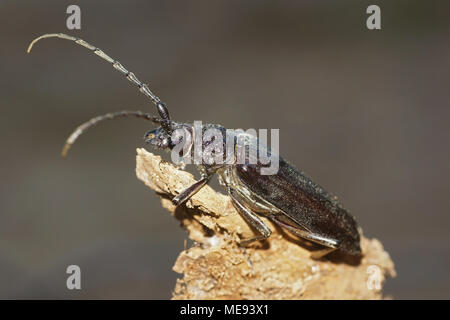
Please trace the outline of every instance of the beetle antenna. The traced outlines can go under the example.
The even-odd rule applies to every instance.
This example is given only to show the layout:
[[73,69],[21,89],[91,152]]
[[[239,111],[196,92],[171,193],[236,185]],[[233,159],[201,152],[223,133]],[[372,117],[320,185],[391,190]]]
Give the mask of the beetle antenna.
[[91,119],[77,127],[68,138],[64,146],[61,154],[64,159],[68,152],[71,147],[75,142],[80,135],[87,131],[90,127],[94,126],[100,122],[106,120],[110,120],[121,117],[125,117],[132,116],[143,119],[151,121],[157,124],[162,124],[163,120],[160,119],[147,113],[144,113],[140,111],[128,111],[120,111],[97,116]]
[[169,113],[167,108],[163,102],[150,90],[148,86],[139,80],[135,75],[135,74],[129,71],[118,61],[112,58],[100,49],[94,46],[79,38],[71,36],[61,33],[53,33],[51,34],[45,34],[33,40],[30,44],[27,50],[27,53],[30,53],[32,48],[36,43],[42,39],[49,38],[58,38],[63,39],[70,40],[92,51],[101,58],[106,61],[112,64],[112,66],[126,77],[130,82],[134,84],[138,87],[139,91],[149,98],[157,107],[158,112],[162,120],[161,124],[164,129],[167,133],[171,133],[171,125]]

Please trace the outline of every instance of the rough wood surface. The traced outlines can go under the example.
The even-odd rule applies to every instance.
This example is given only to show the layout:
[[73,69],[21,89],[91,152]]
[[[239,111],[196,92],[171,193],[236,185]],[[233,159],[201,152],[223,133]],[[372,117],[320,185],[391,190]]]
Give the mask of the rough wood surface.
[[289,234],[267,221],[273,232],[270,238],[244,249],[238,245],[240,237],[247,237],[255,233],[235,210],[228,197],[206,186],[184,205],[177,208],[169,200],[195,181],[191,174],[182,170],[143,149],[137,149],[137,177],[161,196],[162,206],[178,219],[187,230],[189,238],[194,241],[195,245],[180,253],[173,269],[182,275],[173,292],[173,299],[378,299],[382,297],[381,287],[387,276],[395,276],[394,264],[380,242],[376,239],[362,238],[363,257],[359,260],[336,252],[320,260],[314,260],[310,258],[311,251],[317,249],[316,246]]

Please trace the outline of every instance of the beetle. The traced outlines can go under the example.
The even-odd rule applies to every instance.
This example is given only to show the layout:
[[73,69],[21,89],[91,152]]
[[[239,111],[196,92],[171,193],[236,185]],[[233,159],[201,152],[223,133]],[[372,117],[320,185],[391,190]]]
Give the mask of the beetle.
[[[299,237],[321,245],[323,248],[311,254],[315,258],[320,258],[338,249],[344,253],[356,256],[361,256],[360,235],[356,221],[335,197],[326,191],[305,174],[294,167],[281,157],[277,157],[278,165],[278,172],[271,175],[260,174],[265,165],[258,161],[252,161],[247,153],[243,156],[245,160],[242,164],[235,161],[224,164],[210,163],[203,160],[198,166],[202,178],[174,197],[171,201],[176,205],[183,204],[207,184],[214,174],[218,174],[220,183],[225,187],[226,191],[238,213],[259,232],[258,236],[240,240],[241,245],[268,238],[272,231],[262,220],[261,216],[265,217]],[[171,120],[167,106],[142,82],[119,62],[100,49],[79,38],[60,33],[42,35],[31,42],[27,50],[28,54],[35,43],[45,38],[57,38],[69,40],[90,50],[109,63],[132,83],[155,104],[159,117],[139,111],[119,111],[95,117],[76,128],[66,141],[62,153],[63,158],[78,137],[91,127],[104,120],[133,116],[151,121],[159,127],[144,134],[144,141],[156,148],[171,151],[178,149],[182,143],[183,148],[187,147],[187,157],[195,157],[192,149],[194,128],[192,124],[178,122]],[[224,133],[224,137],[228,137],[225,129],[222,125],[207,124],[202,127],[203,132],[208,129],[214,129]],[[207,147],[208,141],[202,141],[202,147]],[[235,136],[233,141],[234,145],[240,136]],[[225,147],[226,138],[221,142]],[[244,136],[248,141],[252,137]],[[265,149],[270,153],[270,148]]]

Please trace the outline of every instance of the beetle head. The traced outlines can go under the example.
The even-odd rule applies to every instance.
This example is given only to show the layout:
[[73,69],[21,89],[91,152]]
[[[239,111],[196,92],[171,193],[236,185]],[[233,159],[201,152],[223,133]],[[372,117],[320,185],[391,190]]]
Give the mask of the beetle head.
[[177,150],[190,151],[193,144],[192,133],[193,131],[191,125],[176,123],[172,121],[171,124],[171,129],[170,133],[162,126],[157,128],[153,130],[148,131],[144,136],[145,142],[155,147],[160,149],[171,150],[177,147]]

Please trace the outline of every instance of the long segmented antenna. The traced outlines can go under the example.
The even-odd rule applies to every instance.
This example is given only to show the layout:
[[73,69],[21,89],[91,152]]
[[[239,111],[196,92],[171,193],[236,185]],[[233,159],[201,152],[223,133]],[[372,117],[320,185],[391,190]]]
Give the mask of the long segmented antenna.
[[169,113],[167,108],[163,102],[150,90],[148,86],[139,80],[135,75],[135,74],[129,71],[118,61],[112,58],[100,49],[79,38],[71,36],[61,33],[55,33],[51,34],[45,34],[33,40],[30,44],[27,50],[27,53],[30,53],[31,49],[36,43],[42,39],[49,38],[58,38],[63,39],[70,40],[94,52],[98,56],[108,62],[112,64],[113,67],[121,73],[132,83],[136,85],[139,89],[139,91],[149,98],[157,107],[157,109],[163,121],[161,123],[162,127],[169,133],[171,130],[171,126]]
[[116,118],[121,117],[133,116],[151,121],[154,123],[161,124],[162,120],[158,118],[147,113],[144,113],[140,111],[129,111],[125,110],[121,111],[109,113],[103,115],[97,116],[82,124],[75,129],[66,141],[61,154],[63,158],[65,158],[69,150],[74,143],[80,135],[87,131],[90,127],[94,126],[100,122],[106,120],[111,120]]

